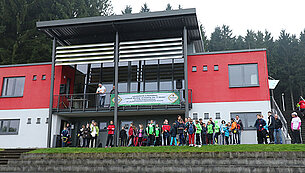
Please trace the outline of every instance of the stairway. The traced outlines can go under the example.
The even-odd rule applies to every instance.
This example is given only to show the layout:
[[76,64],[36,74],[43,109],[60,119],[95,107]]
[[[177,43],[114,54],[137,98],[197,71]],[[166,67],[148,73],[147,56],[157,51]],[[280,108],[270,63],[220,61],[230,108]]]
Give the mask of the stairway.
[[0,151],[0,165],[7,165],[9,161],[14,161],[20,159],[21,154],[28,152],[32,150],[35,150],[33,149],[5,149],[2,151]]
[[289,172],[304,172],[305,168],[305,152],[234,152],[188,153],[171,153],[165,152],[163,153],[85,153],[65,154],[61,153],[53,154],[31,154],[27,153],[22,155],[21,158],[15,161],[9,161],[8,165],[0,166],[0,172],[84,172],[110,172],[114,173],[118,172],[170,172],[174,173],[179,172],[202,172],[211,173],[215,172],[242,173],[266,173]]

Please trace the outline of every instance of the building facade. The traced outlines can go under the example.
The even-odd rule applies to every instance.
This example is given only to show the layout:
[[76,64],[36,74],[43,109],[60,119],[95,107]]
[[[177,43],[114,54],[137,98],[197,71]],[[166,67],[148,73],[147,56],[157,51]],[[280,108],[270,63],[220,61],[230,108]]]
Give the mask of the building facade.
[[[204,53],[202,42],[195,9],[186,9],[169,11],[104,17],[99,17],[40,22],[37,23],[37,28],[53,39],[52,63],[0,66],[0,120],[1,138],[0,148],[33,147],[60,147],[60,132],[67,123],[71,124],[73,146],[77,145],[77,134],[82,125],[89,123],[93,120],[97,122],[101,132],[98,139],[98,144],[104,145],[107,134],[106,128],[110,120],[114,120],[116,127],[128,127],[131,123],[146,125],[150,119],[161,125],[166,118],[172,124],[178,115],[195,119],[203,118],[205,122],[209,118],[228,121],[233,117],[238,114],[244,122],[245,128],[242,139],[242,143],[257,143],[254,136],[256,132],[253,126],[257,113],[266,114],[270,107],[266,50],[247,50]],[[101,107],[96,90],[100,82],[106,87],[105,105]],[[111,92],[113,85],[116,89]]]

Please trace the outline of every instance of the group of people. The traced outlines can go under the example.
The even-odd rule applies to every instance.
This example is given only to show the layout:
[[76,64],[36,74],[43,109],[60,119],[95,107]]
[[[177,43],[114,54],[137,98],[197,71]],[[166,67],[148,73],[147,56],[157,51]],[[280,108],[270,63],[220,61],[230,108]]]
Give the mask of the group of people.
[[[119,146],[186,146],[184,145],[200,147],[204,145],[218,144],[222,145],[239,144],[241,143],[241,133],[244,129],[242,121],[237,114],[229,123],[222,120],[220,124],[217,121],[210,118],[208,122],[204,123],[202,119],[196,120],[189,118],[182,119],[182,118],[179,114],[173,124],[169,124],[167,119],[160,125],[152,120],[145,126],[143,124],[139,124],[137,128],[132,122],[128,127],[122,127],[119,133]],[[267,122],[261,114],[257,114],[257,119],[254,125],[257,130],[257,140],[258,144],[282,144],[282,129],[283,125],[277,114],[274,115],[270,112],[268,112]],[[93,120],[91,124],[83,125],[79,131],[78,136],[80,147],[97,147],[97,139],[100,130],[95,121]],[[301,121],[296,112],[292,113],[291,129],[293,138],[292,143],[301,143],[300,133]],[[107,127],[107,140],[104,146],[107,147],[112,147],[116,128],[112,120]],[[71,137],[71,129],[68,123],[61,134],[63,147],[67,146]]]

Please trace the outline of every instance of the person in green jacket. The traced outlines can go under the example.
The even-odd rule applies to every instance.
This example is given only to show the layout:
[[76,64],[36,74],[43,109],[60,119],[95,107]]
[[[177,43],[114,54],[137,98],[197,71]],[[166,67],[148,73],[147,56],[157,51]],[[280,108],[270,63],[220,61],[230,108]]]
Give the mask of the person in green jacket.
[[214,140],[214,144],[218,144],[218,138],[220,134],[220,127],[217,120],[216,122],[215,120],[215,125],[214,129],[215,131]]
[[160,146],[162,142],[161,137],[161,129],[158,124],[156,124],[155,131],[155,137],[156,139],[155,146]]
[[196,131],[196,145],[197,147],[201,147],[201,142],[200,141],[201,137],[200,134],[201,136],[202,127],[199,123],[199,122],[197,119],[195,123]]
[[99,134],[99,127],[98,127],[96,122],[94,122],[90,129],[91,133],[90,147],[94,148],[96,147],[97,139],[97,138]]
[[150,146],[154,145],[155,137],[155,127],[154,122],[152,119],[151,121],[148,125],[146,129],[146,132],[148,136],[148,140],[147,142],[148,146]]
[[207,130],[208,144],[213,144],[213,125],[210,120],[209,122],[208,120]]

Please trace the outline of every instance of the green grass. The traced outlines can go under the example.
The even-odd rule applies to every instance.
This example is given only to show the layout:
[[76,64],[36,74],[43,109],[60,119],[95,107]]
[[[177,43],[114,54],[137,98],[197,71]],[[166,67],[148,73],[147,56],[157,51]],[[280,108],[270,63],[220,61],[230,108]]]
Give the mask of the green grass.
[[226,146],[222,145],[216,145],[202,146],[201,148],[184,146],[182,147],[177,146],[149,147],[130,147],[96,148],[53,148],[39,149],[28,152],[31,153],[127,153],[150,152],[264,152],[295,151],[305,151],[305,144],[291,144],[275,145],[251,144],[247,145],[245,144],[243,145],[230,145]]

